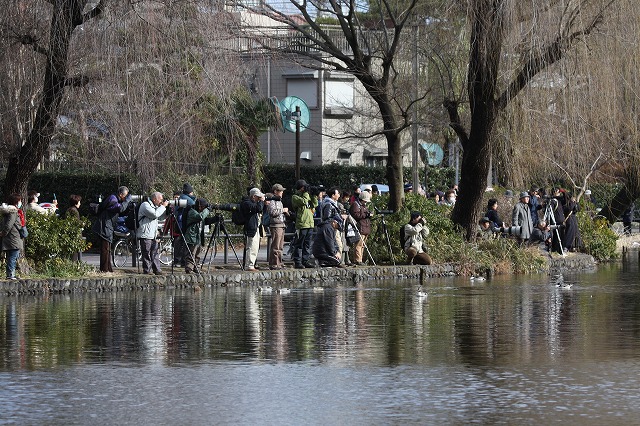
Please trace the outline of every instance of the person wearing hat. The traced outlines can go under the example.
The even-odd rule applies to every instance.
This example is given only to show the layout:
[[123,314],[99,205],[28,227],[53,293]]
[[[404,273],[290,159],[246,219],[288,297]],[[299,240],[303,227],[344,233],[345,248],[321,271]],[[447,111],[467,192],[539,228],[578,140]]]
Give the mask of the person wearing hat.
[[431,258],[426,252],[427,248],[426,243],[426,239],[429,234],[429,230],[426,225],[426,221],[418,211],[411,212],[410,220],[401,230],[401,237],[403,240],[401,243],[409,264],[425,265],[429,265],[433,262]]
[[282,199],[283,194],[286,189],[280,184],[276,184],[272,186],[272,192],[275,198],[268,202],[266,209],[266,214],[268,214],[270,219],[269,224],[269,228],[271,239],[271,244],[268,257],[270,269],[283,269],[283,263],[282,256],[284,244],[284,237],[286,225],[286,218],[289,214],[288,208],[283,206]]
[[205,198],[198,198],[191,208],[186,208],[185,213],[187,215],[186,220],[183,220],[184,225],[182,230],[186,247],[184,254],[185,268],[185,273],[198,272],[196,260],[204,243],[202,239],[202,228],[204,223],[204,219],[208,216],[209,212],[208,208],[209,204]]
[[359,196],[359,199],[352,204],[350,208],[350,214],[354,219],[355,221],[361,236],[360,240],[355,244],[354,251],[354,263],[357,265],[362,265],[363,261],[364,249],[368,235],[371,233],[371,219],[370,221],[371,214],[367,208],[367,204],[371,201],[371,193],[367,191],[362,191]]
[[519,198],[519,202],[515,204],[512,213],[512,226],[520,227],[520,231],[518,235],[518,240],[525,243],[530,237],[533,229],[533,225],[529,202],[530,196],[528,192],[521,192]]
[[319,225],[314,239],[312,251],[314,256],[321,267],[340,267],[340,248],[336,241],[335,235],[342,230],[342,224],[332,217],[324,221]]
[[529,193],[530,197],[529,200],[529,204],[533,225],[534,229],[540,220],[538,216],[538,210],[541,209],[540,197],[539,192],[537,187],[532,187]]
[[242,214],[247,219],[243,228],[245,239],[245,249],[244,256],[245,270],[252,272],[257,271],[256,262],[258,255],[261,235],[260,228],[261,218],[265,205],[265,195],[259,188],[255,187],[249,190],[249,196],[244,198],[241,202],[239,207]]
[[484,240],[491,239],[494,235],[492,227],[492,221],[487,217],[482,217],[479,221],[477,228],[476,238]]
[[310,268],[316,267],[310,261],[314,222],[313,214],[318,205],[318,201],[317,196],[309,194],[309,185],[305,180],[301,179],[295,183],[295,192],[292,198],[292,206],[296,214],[296,220],[295,224],[296,232],[296,236],[293,251],[293,255],[294,267],[297,269]]
[[411,183],[408,183],[404,184],[404,192],[407,193],[412,193],[413,191],[413,185]]

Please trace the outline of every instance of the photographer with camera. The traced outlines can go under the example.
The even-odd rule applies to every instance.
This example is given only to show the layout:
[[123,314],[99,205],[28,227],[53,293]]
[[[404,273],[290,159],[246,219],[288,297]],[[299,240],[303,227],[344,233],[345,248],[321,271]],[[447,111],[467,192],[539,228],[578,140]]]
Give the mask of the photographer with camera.
[[327,192],[320,204],[321,217],[321,221],[324,222],[330,219],[335,219],[339,225],[339,229],[336,229],[335,236],[336,243],[339,249],[337,257],[341,259],[344,245],[344,240],[343,242],[344,235],[342,231],[344,228],[344,223],[348,216],[345,208],[339,201],[341,197],[340,190],[338,187],[332,187]]
[[247,219],[244,225],[245,245],[245,252],[244,259],[249,261],[245,264],[246,271],[254,272],[259,269],[255,267],[258,254],[261,235],[260,229],[260,223],[265,204],[265,194],[258,188],[251,188],[248,197],[244,197],[241,202],[239,207],[243,215]]
[[354,251],[354,263],[357,265],[363,265],[363,260],[364,248],[366,243],[366,239],[371,232],[371,219],[370,221],[371,214],[366,206],[371,200],[371,193],[365,190],[360,193],[359,198],[351,205],[350,214],[355,220],[361,236],[360,240],[355,244]]
[[[182,193],[177,200],[186,202],[186,207],[180,207],[175,210],[174,214],[177,221],[181,223],[183,214],[186,210],[186,208],[194,205],[196,201],[196,197],[192,185],[187,182],[183,184],[183,188]],[[186,264],[185,258],[186,252],[186,245],[182,238],[175,238],[179,236],[180,229],[177,229],[176,236],[174,237],[174,266],[185,266]]]
[[111,244],[113,241],[114,230],[116,226],[119,215],[127,210],[132,198],[129,194],[129,190],[125,185],[118,188],[117,194],[112,194],[100,203],[98,210],[98,218],[92,227],[92,231],[100,238],[100,272],[113,272],[111,261]]
[[270,269],[282,269],[283,265],[282,256],[284,244],[284,237],[286,225],[286,218],[289,214],[288,208],[284,207],[282,202],[282,198],[285,188],[280,184],[274,184],[272,190],[274,197],[268,203],[266,210],[270,218],[269,225],[269,229],[271,237],[271,244],[268,258]]
[[407,256],[408,264],[429,265],[433,262],[431,258],[426,252],[427,248],[425,241],[429,234],[429,230],[426,225],[426,221],[418,211],[411,212],[410,221],[403,227],[403,231],[400,236],[404,239],[401,243],[404,251]]
[[184,255],[185,265],[185,273],[198,272],[196,261],[202,246],[204,245],[202,228],[203,230],[204,219],[208,217],[209,213],[207,200],[199,197],[192,206],[187,206],[183,214],[183,223],[182,230],[186,246]]
[[158,255],[158,244],[157,240],[158,222],[166,218],[168,201],[163,201],[163,194],[159,192],[153,192],[147,201],[141,203],[138,213],[138,226],[136,234],[139,241],[142,255],[142,260],[143,274],[149,274],[152,272],[157,275],[162,275],[161,267]]
[[521,242],[526,242],[530,237],[533,229],[533,225],[529,203],[530,195],[526,192],[520,192],[519,202],[515,204],[512,213],[512,227],[520,227],[520,231],[517,239]]
[[551,246],[552,238],[551,229],[545,220],[540,220],[532,232],[529,241],[532,244],[536,244],[540,245],[544,244],[545,248],[548,252]]
[[311,245],[313,236],[314,222],[313,214],[318,204],[317,194],[310,194],[311,190],[318,190],[309,185],[305,180],[301,179],[295,183],[296,192],[292,197],[292,205],[296,215],[296,220],[295,224],[296,232],[296,237],[293,254],[293,259],[296,269],[311,268],[316,267],[310,262],[311,250]]

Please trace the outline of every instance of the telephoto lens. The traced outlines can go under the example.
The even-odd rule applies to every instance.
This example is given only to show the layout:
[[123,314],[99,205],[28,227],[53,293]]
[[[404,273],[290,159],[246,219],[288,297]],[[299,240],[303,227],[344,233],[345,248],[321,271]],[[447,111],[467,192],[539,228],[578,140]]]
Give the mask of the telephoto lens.
[[131,201],[135,202],[139,202],[144,200],[144,196],[143,195],[139,195],[135,194],[136,195],[131,195]]
[[172,200],[167,200],[168,202],[168,206],[171,206],[179,208],[185,208],[187,205],[187,200],[185,199],[170,199]]

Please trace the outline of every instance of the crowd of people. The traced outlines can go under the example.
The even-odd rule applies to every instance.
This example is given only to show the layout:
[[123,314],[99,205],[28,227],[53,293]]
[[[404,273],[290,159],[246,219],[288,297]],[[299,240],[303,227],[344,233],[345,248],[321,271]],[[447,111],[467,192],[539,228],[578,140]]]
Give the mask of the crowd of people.
[[[238,207],[245,239],[245,250],[242,267],[248,271],[257,271],[260,267],[257,262],[262,236],[270,235],[267,268],[277,270],[285,267],[285,238],[289,226],[293,228],[289,251],[294,268],[341,267],[365,264],[369,255],[367,241],[372,231],[371,200],[380,193],[376,185],[364,185],[348,190],[310,186],[303,178],[295,182],[291,199],[283,199],[286,188],[280,184],[274,184],[267,195],[258,188],[248,188]],[[136,205],[137,226],[133,231],[140,242],[143,274],[162,274],[158,254],[158,229],[164,220],[162,232],[173,237],[174,266],[182,267],[186,273],[198,272],[198,259],[205,242],[203,229],[212,210],[206,199],[196,197],[192,186],[185,182],[181,192],[174,192],[172,205],[160,192],[154,192],[147,198],[134,203],[127,187],[123,186],[98,204],[92,230],[99,242],[101,272],[113,272],[111,248],[115,232],[124,214]],[[488,200],[486,212],[477,225],[477,239],[489,239],[512,235],[523,244],[539,244],[548,250],[564,253],[580,249],[582,245],[576,214],[579,208],[574,197],[562,188],[553,188],[548,195],[541,187],[520,193],[512,209],[510,226],[499,214],[499,201],[496,197]],[[0,230],[2,249],[6,254],[6,274],[8,279],[15,279],[16,263],[28,232],[24,209],[44,214],[60,214],[55,194],[51,203],[40,203],[40,193],[28,190],[27,201],[23,208],[22,196],[13,193],[0,209],[3,219]],[[430,231],[421,212],[413,211],[408,222],[400,228],[400,243],[409,264],[427,265],[432,263],[426,243]],[[458,188],[454,186],[446,191],[437,191],[427,194],[420,187],[416,191],[438,204],[455,206]],[[80,218],[81,196],[71,194],[65,215]],[[623,215],[625,233],[630,229],[633,213],[632,208]],[[406,193],[415,191],[410,183],[403,186]],[[512,191],[506,191],[505,198],[514,197]],[[80,252],[73,259],[80,260]]]

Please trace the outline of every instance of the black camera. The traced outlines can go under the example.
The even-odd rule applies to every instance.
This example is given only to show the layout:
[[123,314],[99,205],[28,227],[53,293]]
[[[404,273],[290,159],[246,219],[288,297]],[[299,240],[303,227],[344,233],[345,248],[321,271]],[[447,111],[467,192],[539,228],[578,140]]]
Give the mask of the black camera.
[[326,190],[324,186],[323,185],[320,185],[316,186],[309,186],[304,189],[312,195],[317,196],[322,192],[326,192]]
[[282,198],[279,196],[273,195],[275,196],[267,196],[265,197],[265,201],[281,201]]
[[217,223],[222,221],[223,223],[224,219],[224,218],[219,215],[212,215],[214,216],[209,216],[204,219],[204,225],[209,225]]
[[378,214],[382,215],[386,215],[393,214],[394,212],[390,210],[381,210],[374,206],[374,211]]
[[209,208],[212,210],[219,210],[232,212],[233,211],[239,209],[239,204],[227,203],[225,204],[209,204]]

